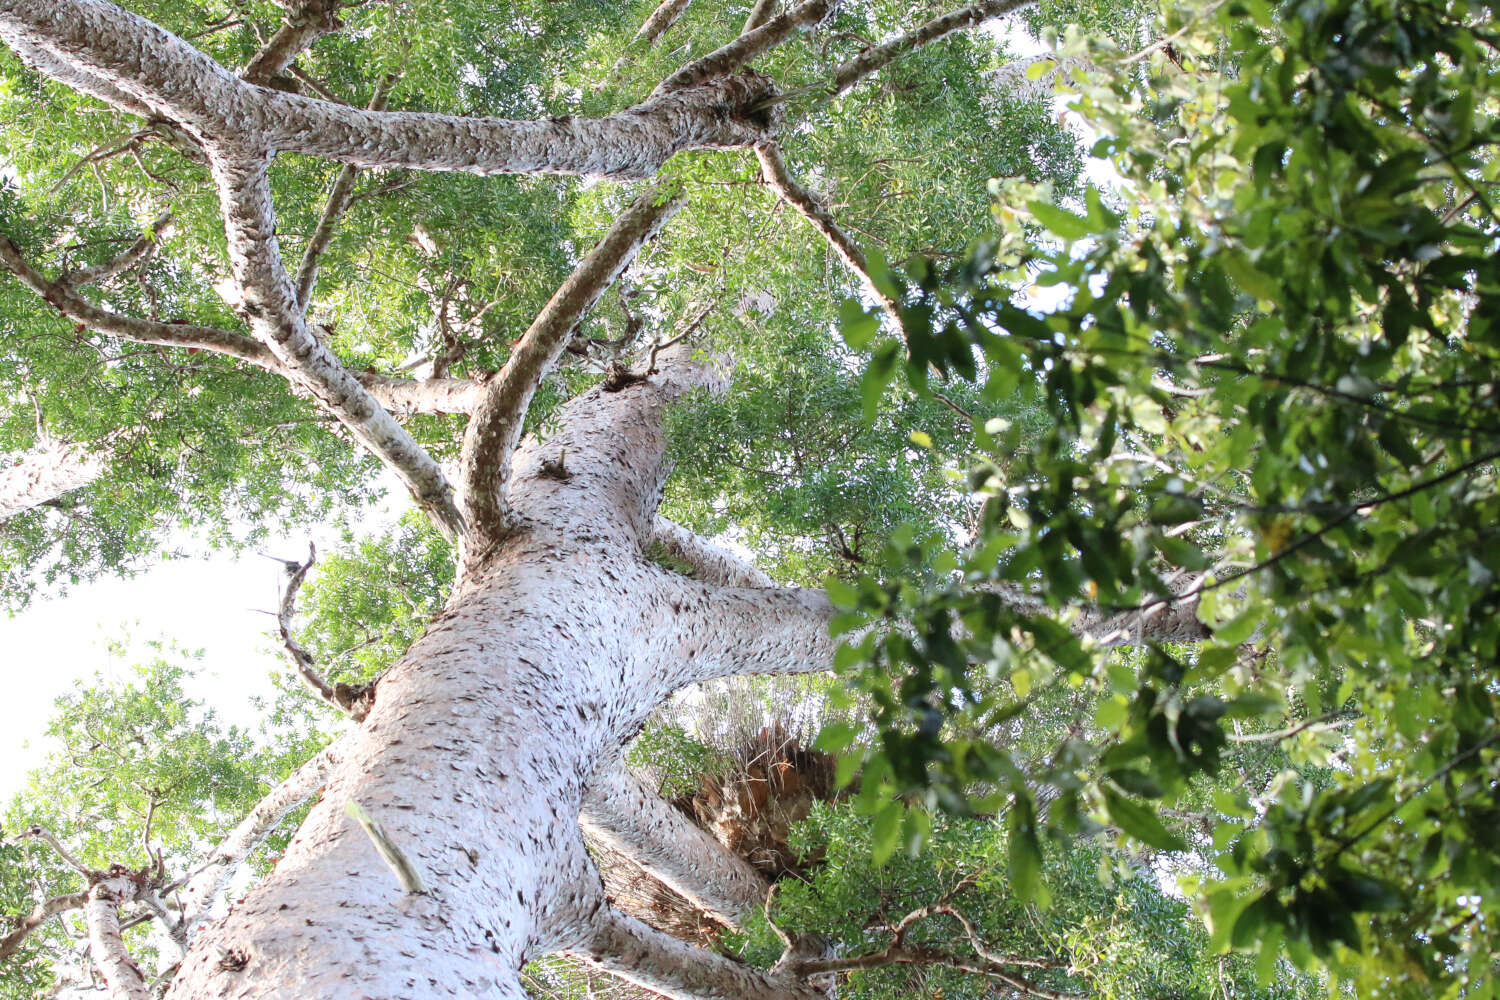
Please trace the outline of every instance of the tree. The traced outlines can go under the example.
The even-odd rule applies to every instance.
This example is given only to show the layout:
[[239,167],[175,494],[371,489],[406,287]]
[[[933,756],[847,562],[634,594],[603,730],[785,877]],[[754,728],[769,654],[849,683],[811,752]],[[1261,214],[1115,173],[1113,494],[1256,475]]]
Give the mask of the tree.
[[[157,847],[146,822],[144,868],[74,853],[44,826],[31,834],[75,870],[15,928],[16,943],[62,910],[83,909],[94,966],[118,996],[149,995],[120,914],[150,914],[169,996],[523,994],[522,966],[557,952],[666,996],[812,998],[830,973],[879,996],[882,970],[954,966],[1020,996],[1132,995],[1109,976],[1202,993],[1247,981],[1244,958],[1212,957],[1170,976],[1155,958],[1177,938],[1193,956],[1265,942],[1257,972],[1272,995],[1300,994],[1309,981],[1278,966],[1280,940],[1300,965],[1316,950],[1341,976],[1369,921],[1405,900],[1388,875],[1419,832],[1453,871],[1493,811],[1493,687],[1485,561],[1434,607],[1399,596],[1380,605],[1381,655],[1428,656],[1428,612],[1464,626],[1443,671],[1457,707],[1403,786],[1326,766],[1358,677],[1411,678],[1341,635],[1331,667],[1308,665],[1328,603],[1284,620],[1253,588],[1336,541],[1375,511],[1449,484],[1466,499],[1444,546],[1481,544],[1493,495],[1488,451],[1418,442],[1337,417],[1302,420],[1292,448],[1317,442],[1311,473],[1283,459],[1288,396],[1253,404],[1254,431],[1211,438],[1268,377],[1344,404],[1432,427],[1488,400],[1482,373],[1435,364],[1484,332],[1456,297],[1489,294],[1481,231],[1449,224],[1486,204],[1488,118],[1453,96],[1462,82],[1485,94],[1485,16],[1434,2],[1400,18],[1377,3],[1293,4],[1286,29],[1261,5],[1227,4],[1159,21],[1131,8],[1047,10],[1103,47],[1064,49],[1139,196],[1140,226],[1075,182],[1078,158],[1046,106],[965,82],[1000,64],[997,46],[964,32],[1023,5],[990,0],[947,12],[879,2],[758,2],[734,17],[677,0],[630,13],[591,4],[296,6],[277,27],[254,5],[225,18],[175,5],[0,1],[0,36],[30,70],[7,67],[8,99],[29,111],[5,138],[13,172],[0,258],[15,277],[12,377],[29,412],[6,414],[17,555],[70,575],[122,566],[154,545],[160,510],[185,502],[200,525],[324,515],[363,496],[374,460],[407,489],[430,526],[403,525],[400,544],[345,556],[317,583],[313,634],[298,637],[294,604],[316,556],[290,564],[278,631],[299,677],[354,726],[287,774],[286,738],[235,775],[280,779],[237,824]],[[800,829],[831,860],[766,923],[766,879],[622,766],[621,751],[678,688],[735,675],[818,672],[852,670],[875,726],[830,725],[825,745],[855,748],[835,777],[859,782],[851,808],[818,808]],[[1309,225],[1304,243],[1331,242],[1318,305],[1257,324],[1254,302],[1305,289],[1295,256],[1259,252],[1277,211],[1311,210],[1326,193],[1387,199],[1375,253]],[[1425,905],[1390,947],[1444,989],[1483,990],[1487,900],[1417,889]],[[674,938],[612,904],[582,833],[744,938],[759,966]],[[1065,843],[1099,821],[1135,847],[1217,861],[1233,878],[1207,887],[1209,936],[1145,874],[1169,862]],[[316,798],[274,869],[222,919],[207,920],[225,882],[300,802]],[[1265,197],[1331,119],[1349,132],[1333,148],[1406,187],[1392,193],[1331,156],[1287,199]],[[1227,88],[1256,193],[1223,205],[1201,195],[1244,178],[1214,154],[1217,88]],[[1428,479],[1353,477],[1335,453],[1372,438]],[[1356,351],[1354,322],[1428,328],[1445,350]],[[1386,364],[1458,395],[1442,413],[1387,404]],[[1304,769],[1253,803],[1204,781],[1231,758],[1254,785],[1283,764]],[[1074,295],[1048,318],[1023,308],[1006,281],[1037,271]],[[989,179],[1020,176],[1031,188],[995,187],[1007,237],[974,253]],[[115,508],[92,499],[111,478],[172,483]],[[405,610],[370,593],[382,563],[410,576]],[[1119,880],[1108,948],[1089,934],[1109,902],[1089,868]],[[764,557],[754,567],[707,539],[732,524]],[[1268,551],[1213,582],[1164,569],[1200,572],[1261,542]],[[1399,170],[1358,147],[1415,131]],[[1295,705],[1267,699],[1272,654],[1296,684]],[[1375,729],[1355,742],[1360,770],[1388,762]],[[157,756],[129,761],[154,814]],[[910,911],[868,890],[882,861]],[[1494,855],[1473,851],[1459,885],[1482,886]],[[1391,71],[1391,51],[1415,51],[1430,72]],[[1435,195],[1452,183],[1477,192],[1451,210]],[[1352,560],[1338,570],[1356,582],[1388,578]],[[1220,380],[1204,342],[1242,366]],[[835,321],[868,370],[829,338]],[[77,537],[50,552],[59,517]],[[885,260],[917,252],[903,278]],[[196,802],[198,780],[168,782]],[[1401,980],[1369,965],[1381,990]]]

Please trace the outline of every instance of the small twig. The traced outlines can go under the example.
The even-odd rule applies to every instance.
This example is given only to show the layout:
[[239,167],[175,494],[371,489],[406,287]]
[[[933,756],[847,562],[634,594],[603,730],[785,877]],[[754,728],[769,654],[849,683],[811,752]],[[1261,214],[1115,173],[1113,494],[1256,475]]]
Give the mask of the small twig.
[[344,812],[359,823],[371,840],[382,858],[390,868],[405,892],[409,894],[420,894],[426,891],[414,865],[386,833],[380,823],[376,820],[352,797],[346,804]]
[[327,704],[359,721],[368,713],[371,685],[351,685],[340,682],[330,684],[315,668],[315,658],[293,638],[291,628],[296,596],[306,576],[316,559],[315,545],[310,542],[308,560],[301,564],[288,560],[281,560],[287,571],[288,577],[277,615],[279,637],[295,669],[308,688]]

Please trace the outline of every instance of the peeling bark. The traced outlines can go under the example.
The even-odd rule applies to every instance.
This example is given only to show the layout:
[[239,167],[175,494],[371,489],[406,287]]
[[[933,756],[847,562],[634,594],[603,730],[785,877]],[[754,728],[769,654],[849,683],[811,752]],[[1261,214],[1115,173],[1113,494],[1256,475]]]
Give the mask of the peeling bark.
[[597,773],[590,781],[581,817],[585,834],[629,858],[672,889],[729,926],[736,927],[764,907],[770,885],[751,865],[728,850],[618,763]]
[[117,869],[90,886],[84,908],[92,959],[108,985],[112,1000],[150,1000],[150,992],[139,968],[131,958],[122,940],[119,913],[120,902],[137,899],[143,883],[129,873]]

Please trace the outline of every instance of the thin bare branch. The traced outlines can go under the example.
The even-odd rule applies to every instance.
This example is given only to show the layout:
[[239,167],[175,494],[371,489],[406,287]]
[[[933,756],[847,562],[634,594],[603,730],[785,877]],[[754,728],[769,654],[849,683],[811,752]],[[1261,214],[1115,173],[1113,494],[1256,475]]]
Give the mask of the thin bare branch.
[[170,210],[162,213],[149,225],[147,233],[132,243],[129,248],[102,264],[69,270],[58,276],[57,283],[76,288],[106,280],[138,265],[155,251],[161,238],[169,234],[173,216]]
[[504,537],[511,527],[507,496],[510,458],[520,440],[523,418],[536,389],[564,349],[577,322],[684,203],[680,194],[653,188],[638,197],[557,290],[521,338],[501,372],[492,379],[466,430],[460,463],[465,510],[475,535],[476,553]]
[[341,682],[330,683],[315,669],[315,659],[292,635],[291,625],[295,610],[296,595],[316,559],[315,545],[310,542],[308,559],[302,564],[287,562],[288,574],[277,617],[279,637],[291,663],[306,686],[329,706],[359,721],[367,714],[373,702],[372,696],[373,686],[369,684],[353,685]]
[[765,181],[821,233],[843,263],[860,281],[866,292],[880,305],[896,331],[903,330],[900,302],[877,285],[870,274],[868,260],[860,247],[843,230],[817,197],[795,180],[776,145],[769,143],[755,147]]
[[85,893],[73,893],[54,897],[37,904],[29,914],[14,919],[16,925],[0,939],[0,960],[4,960],[17,951],[31,933],[53,916],[83,907],[87,898]]
[[38,839],[50,846],[67,865],[86,878],[92,879],[98,876],[98,872],[89,868],[76,858],[47,827],[38,824],[31,827],[21,833],[17,839]]
[[[323,212],[307,245],[296,281],[297,302],[305,312],[309,304],[317,275],[319,259],[328,247],[338,222],[354,200],[354,188],[361,169],[353,165],[343,165],[331,189]],[[367,109],[374,111],[384,111],[398,75],[386,74],[379,80]]]

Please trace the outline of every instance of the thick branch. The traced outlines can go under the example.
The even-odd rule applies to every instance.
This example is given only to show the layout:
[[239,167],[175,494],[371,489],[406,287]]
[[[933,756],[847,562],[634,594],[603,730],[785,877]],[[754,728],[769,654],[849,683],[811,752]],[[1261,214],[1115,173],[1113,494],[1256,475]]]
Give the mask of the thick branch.
[[135,900],[142,889],[142,880],[116,868],[109,877],[99,880],[89,889],[85,906],[85,917],[89,935],[91,958],[102,974],[114,1000],[150,1000],[150,993],[146,981],[125,947],[120,928],[119,909],[121,902]]
[[271,39],[243,70],[241,76],[248,83],[266,85],[288,68],[301,52],[308,48],[321,36],[337,30],[342,26],[336,16],[342,0],[308,0],[283,22]]
[[87,899],[86,893],[74,893],[54,897],[36,905],[29,914],[15,919],[15,926],[0,939],[0,962],[17,951],[27,937],[47,920],[58,914],[83,907]]
[[661,0],[660,4],[655,8],[632,39],[632,44],[653,45],[685,12],[691,4],[691,0]]
[[827,91],[834,96],[843,94],[865,78],[907,54],[957,31],[974,27],[986,21],[1007,15],[1030,5],[1036,0],[982,0],[964,8],[934,19],[881,45],[873,47],[836,67]]
[[666,885],[730,926],[738,926],[764,905],[769,886],[748,862],[726,850],[719,842],[659,796],[620,763],[601,770],[591,777],[580,819],[586,835],[630,858]]
[[733,41],[687,64],[665,79],[656,89],[655,96],[697,86],[707,81],[728,75],[748,65],[751,61],[795,35],[813,28],[822,23],[836,6],[833,0],[805,0],[789,10],[742,34]]
[[26,455],[12,465],[0,469],[0,524],[17,515],[49,502],[95,481],[103,473],[110,449],[106,446],[65,442],[48,445],[44,450]]
[[238,161],[214,154],[210,164],[220,196],[232,268],[254,330],[270,348],[291,378],[308,390],[327,411],[339,420],[355,439],[401,478],[418,502],[450,538],[462,540],[467,533],[442,469],[309,328],[281,260],[264,158]]
[[775,14],[779,0],[756,0],[742,30],[742,34],[748,33],[766,24]]
[[731,587],[766,588],[776,586],[771,578],[754,566],[702,536],[658,515],[654,522],[652,541],[661,545],[669,557],[692,568],[697,579],[705,583]]
[[[352,165],[345,165],[341,169],[330,191],[324,210],[306,247],[296,283],[296,292],[299,305],[305,311],[309,304],[317,275],[319,259],[328,247],[337,224],[354,199],[354,190],[360,169]],[[369,110],[378,111],[384,110],[397,77],[393,73],[381,77],[368,106]]]
[[650,177],[673,155],[681,150],[746,148],[766,139],[775,118],[750,113],[750,107],[764,103],[772,91],[769,80],[751,73],[707,79],[702,85],[655,95],[631,109],[600,118],[562,117],[532,121],[490,118],[471,118],[420,112],[372,112],[279,92],[263,92],[271,142],[280,150],[314,155],[361,167],[397,167],[433,171],[459,171],[479,174],[550,173],[625,179]]
[[653,188],[638,197],[557,290],[523,335],[501,372],[491,381],[466,430],[460,465],[464,503],[475,539],[474,550],[480,553],[510,530],[507,490],[511,457],[521,437],[524,415],[537,388],[566,346],[575,324],[627,267],[641,249],[681,207],[682,198]]
[[[1211,637],[1211,631],[1197,619],[1198,594],[1166,598],[1146,609],[1119,612],[1090,607],[1081,609],[1070,628],[1077,634],[1090,636],[1103,646],[1109,647],[1167,642],[1195,642]],[[1045,615],[1054,613],[1043,600],[1013,584],[995,583],[986,585],[984,589],[1001,597],[1014,609],[1026,614]],[[1184,592],[1190,590],[1188,577],[1174,577],[1167,581],[1169,586]]]
[[729,675],[807,673],[829,670],[838,641],[829,636],[828,625],[835,611],[821,588],[715,587],[680,578],[684,593],[680,600],[678,654],[683,665],[682,685]]
[[711,950],[690,945],[611,909],[598,914],[592,940],[575,956],[601,970],[674,1000],[826,1000],[826,994],[789,975],[769,975]]
[[755,147],[765,181],[821,233],[841,260],[857,277],[866,291],[880,306],[898,332],[903,329],[900,303],[879,287],[870,275],[868,262],[862,250],[838,224],[831,214],[812,193],[793,178],[778,148],[770,143]]
[[181,893],[183,904],[183,924],[189,932],[206,918],[215,899],[228,883],[235,870],[285,818],[291,811],[319,790],[332,770],[342,760],[343,750],[338,742],[324,749],[267,792],[245,817],[214,849],[203,864],[185,879]]

